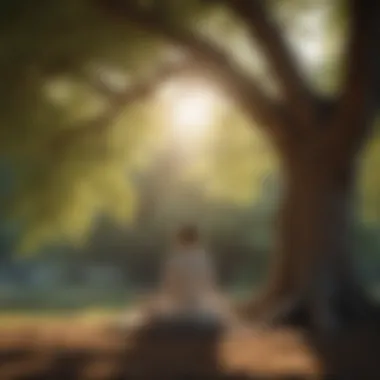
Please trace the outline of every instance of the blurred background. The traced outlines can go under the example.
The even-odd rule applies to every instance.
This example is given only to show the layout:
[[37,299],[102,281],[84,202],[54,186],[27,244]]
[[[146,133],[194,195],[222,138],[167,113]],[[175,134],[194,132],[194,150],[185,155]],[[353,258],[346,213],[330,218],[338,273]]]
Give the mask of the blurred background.
[[[92,309],[101,310],[118,310],[131,305],[140,295],[154,291],[162,261],[170,249],[171,236],[181,224],[192,223],[199,225],[204,241],[214,260],[224,291],[237,298],[243,297],[264,282],[274,241],[275,217],[281,195],[281,178],[276,155],[267,141],[215,82],[191,67],[175,75],[157,74],[186,60],[186,53],[157,37],[111,18],[93,2],[82,0],[8,0],[0,2],[0,84],[0,308],[3,313],[62,313]],[[312,85],[325,93],[334,92],[340,81],[339,55],[345,42],[345,14],[340,1],[273,1],[272,7],[298,54]],[[380,280],[380,178],[380,131],[378,126],[362,157],[355,220],[355,251],[362,277],[375,292]],[[264,86],[270,88],[271,82],[257,53],[249,48],[245,29],[227,9],[217,4],[206,5],[196,1],[166,1],[178,22],[192,27],[233,55],[242,67],[260,74]]]

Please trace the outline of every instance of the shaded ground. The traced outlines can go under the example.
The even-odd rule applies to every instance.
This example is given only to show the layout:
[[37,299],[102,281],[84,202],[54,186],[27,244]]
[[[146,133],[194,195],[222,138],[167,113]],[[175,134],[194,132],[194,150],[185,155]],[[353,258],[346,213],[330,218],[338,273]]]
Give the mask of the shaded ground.
[[320,378],[351,379],[375,379],[380,377],[380,335],[377,329],[368,327],[323,340],[312,340],[306,336],[294,331],[278,330],[253,330],[220,332],[201,337],[176,335],[171,337],[150,336],[145,330],[132,333],[128,335],[116,334],[105,328],[105,321],[92,321],[77,319],[45,322],[35,321],[4,324],[0,329],[0,380],[84,379],[116,379],[249,379],[316,379]]

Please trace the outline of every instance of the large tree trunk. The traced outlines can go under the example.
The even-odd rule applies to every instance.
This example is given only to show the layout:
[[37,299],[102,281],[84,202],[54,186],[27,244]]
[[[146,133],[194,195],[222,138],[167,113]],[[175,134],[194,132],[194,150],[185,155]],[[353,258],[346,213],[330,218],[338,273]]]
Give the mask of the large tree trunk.
[[328,150],[311,148],[283,157],[284,188],[283,201],[278,220],[278,237],[272,274],[267,288],[261,300],[255,303],[254,309],[262,311],[268,322],[285,321],[306,325],[310,327],[331,328],[342,325],[342,321],[357,320],[368,314],[368,302],[355,276],[350,249],[352,201],[355,177],[355,164],[352,159],[342,163],[336,161],[333,154],[329,154]]

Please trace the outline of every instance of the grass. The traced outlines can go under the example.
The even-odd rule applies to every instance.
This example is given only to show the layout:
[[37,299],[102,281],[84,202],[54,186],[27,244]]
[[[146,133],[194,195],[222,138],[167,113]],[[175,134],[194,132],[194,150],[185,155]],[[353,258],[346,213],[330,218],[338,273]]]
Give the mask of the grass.
[[[128,309],[133,309],[140,299],[145,296],[143,292],[133,292],[132,290],[118,289],[111,291],[107,289],[65,288],[67,289],[46,289],[12,292],[0,292],[0,303],[1,307],[0,316],[0,322],[9,323],[13,321],[30,320],[47,320],[52,319],[56,320],[76,318],[83,318],[94,319],[98,318],[111,317]],[[228,290],[227,295],[233,300],[238,301],[252,297],[252,288],[239,286]],[[380,300],[380,286],[373,288],[373,295]]]
[[[24,289],[0,290],[0,302],[1,308],[0,315],[9,314],[45,315],[70,315],[82,312],[88,310],[109,310],[115,312],[119,311],[134,305],[140,300],[150,293],[131,289],[124,289],[120,288],[114,289],[76,287],[56,289],[30,289],[26,291]],[[248,293],[251,294],[251,289],[240,287],[235,287],[226,292],[233,299],[239,300],[247,297]]]

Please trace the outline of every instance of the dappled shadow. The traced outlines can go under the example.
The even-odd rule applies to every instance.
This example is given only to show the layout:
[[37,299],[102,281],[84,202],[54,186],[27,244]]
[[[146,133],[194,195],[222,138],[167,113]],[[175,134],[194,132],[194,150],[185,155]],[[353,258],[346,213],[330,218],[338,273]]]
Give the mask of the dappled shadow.
[[222,332],[221,328],[216,327],[208,329],[198,329],[193,326],[177,324],[170,325],[157,321],[145,326],[134,332],[133,336],[129,338],[131,346],[125,350],[123,368],[123,375],[128,378],[145,379],[186,379],[203,377],[212,378],[219,378],[219,373],[217,349]]
[[297,375],[257,375],[240,372],[228,373],[223,369],[220,360],[220,346],[226,331],[225,327],[217,326],[200,326],[177,324],[168,325],[157,322],[149,325],[136,331],[129,339],[131,346],[126,349],[123,361],[123,371],[119,374],[120,378],[135,379],[147,379],[152,380],[165,379],[172,380],[182,379],[239,380],[300,380],[305,378]]
[[[224,329],[218,328],[196,329],[192,327],[176,326],[164,327],[151,324],[147,326],[123,335],[121,331],[112,337],[108,332],[105,339],[116,340],[122,344],[105,349],[100,349],[94,345],[74,346],[57,341],[53,346],[43,348],[36,343],[36,339],[16,349],[10,349],[4,346],[0,350],[0,380],[43,380],[47,379],[66,380],[76,379],[81,380],[130,380],[156,379],[177,380],[205,379],[224,380],[300,380],[305,377],[296,375],[292,376],[283,374],[254,376],[254,373],[227,373],[222,367],[220,361],[220,344],[224,337]],[[242,354],[237,348],[236,355]]]
[[[234,361],[244,356],[249,366],[226,366],[222,362],[221,346],[232,339],[224,329],[197,329],[174,326],[165,329],[154,324],[128,332],[106,332],[102,335],[98,328],[87,342],[80,328],[74,323],[56,337],[46,347],[38,342],[38,333],[28,328],[15,331],[15,340],[22,338],[22,343],[16,346],[1,340],[0,349],[0,380],[69,380],[73,379],[87,380],[180,379],[249,380],[298,380],[314,378],[310,375],[316,372],[310,367],[309,375],[303,376],[295,363],[292,373],[293,363],[284,366],[284,373],[279,370],[278,361],[282,354],[286,361],[293,362],[294,358],[300,358],[303,352],[297,350],[290,340],[297,333],[292,331],[288,337],[271,331],[260,335],[249,335],[238,338],[226,355]],[[380,373],[380,329],[378,325],[367,325],[332,335],[318,336],[306,335],[307,341],[305,347],[311,348],[310,355],[314,356],[321,366],[317,373],[324,373],[324,379],[348,380],[353,379],[377,379]],[[64,339],[71,330],[79,338],[80,344],[75,344]],[[266,365],[261,365],[261,361],[265,361]]]

